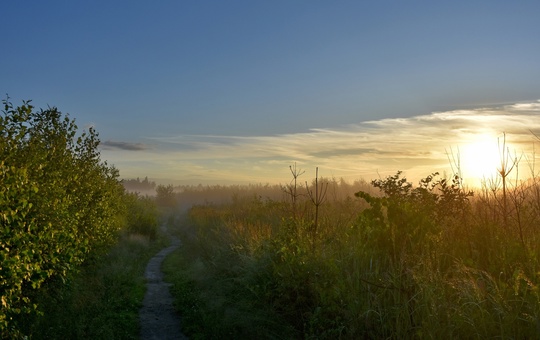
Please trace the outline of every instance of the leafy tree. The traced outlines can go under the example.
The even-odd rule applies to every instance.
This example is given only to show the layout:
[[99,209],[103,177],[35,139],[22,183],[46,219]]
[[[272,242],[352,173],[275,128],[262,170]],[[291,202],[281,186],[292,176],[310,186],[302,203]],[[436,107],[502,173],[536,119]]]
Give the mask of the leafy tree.
[[454,221],[455,217],[463,214],[471,208],[468,199],[473,194],[462,189],[460,176],[454,176],[450,185],[446,179],[435,179],[440,174],[434,173],[421,180],[418,187],[414,188],[399,172],[384,179],[373,180],[372,185],[381,191],[383,197],[378,197],[362,191],[355,193],[357,197],[363,198],[371,206],[360,214],[360,223],[371,231],[371,239],[377,240],[375,248],[383,253],[391,255],[390,259],[395,263],[399,262],[405,256],[412,253],[414,248],[420,244],[428,244],[431,235],[435,235],[447,224],[449,220]]
[[174,207],[176,204],[176,199],[174,191],[174,187],[171,185],[163,186],[165,185],[158,185],[156,188],[157,198],[156,200],[158,205],[160,205],[166,207]]
[[98,251],[113,242],[118,232],[125,225],[125,205],[123,201],[124,190],[118,180],[118,171],[101,161],[98,149],[99,141],[97,132],[93,129],[80,133],[74,121],[53,107],[36,111],[29,101],[24,101],[20,107],[14,107],[7,98],[3,103],[4,109],[0,118],[0,288],[2,307],[0,311],[0,330],[2,337],[21,337],[18,325],[25,315],[39,310],[33,299],[38,289],[56,282],[63,282],[75,268]]
[[156,205],[153,199],[147,196],[141,196],[135,193],[126,194],[127,212],[127,230],[132,233],[135,233],[147,236],[151,239],[155,239],[157,234],[158,220],[158,213]]

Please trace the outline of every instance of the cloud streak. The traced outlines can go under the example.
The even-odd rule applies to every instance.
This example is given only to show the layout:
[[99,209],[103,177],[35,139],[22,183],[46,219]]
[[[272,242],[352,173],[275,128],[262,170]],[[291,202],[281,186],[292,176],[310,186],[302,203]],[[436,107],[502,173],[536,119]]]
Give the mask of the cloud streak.
[[[485,108],[440,112],[407,118],[375,120],[339,128],[313,129],[304,133],[285,134],[270,136],[185,135],[148,138],[157,146],[150,154],[144,145],[116,142],[105,142],[109,146],[117,149],[145,151],[145,162],[154,165],[147,172],[156,172],[167,178],[191,177],[200,179],[245,181],[250,182],[288,182],[288,166],[295,162],[308,171],[318,165],[323,175],[357,179],[361,177],[369,179],[403,170],[409,178],[420,178],[434,171],[450,171],[447,151],[463,148],[481,138],[495,144],[505,131],[508,145],[518,152],[531,152],[535,138],[531,131],[540,136],[540,102],[532,102],[509,105],[496,108]],[[137,164],[137,156],[125,154],[122,159],[126,166]],[[117,164],[122,171],[123,165]]]
[[109,141],[102,142],[101,145],[104,149],[109,150],[115,150],[136,151],[143,151],[148,149],[148,146],[144,144],[140,143],[133,143],[116,141],[108,140]]

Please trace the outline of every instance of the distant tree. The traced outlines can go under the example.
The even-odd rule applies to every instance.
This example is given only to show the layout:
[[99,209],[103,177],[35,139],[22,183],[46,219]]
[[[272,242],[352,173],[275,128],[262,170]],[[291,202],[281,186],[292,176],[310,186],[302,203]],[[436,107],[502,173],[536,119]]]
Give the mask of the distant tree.
[[145,196],[141,196],[136,193],[126,193],[127,217],[127,230],[131,233],[140,234],[148,237],[154,240],[157,234],[158,220],[158,213],[155,201],[151,197]]
[[174,191],[174,187],[171,185],[163,186],[165,185],[158,185],[156,188],[157,197],[156,198],[157,204],[161,206],[168,207],[174,207],[176,204],[176,199]]
[[154,191],[156,187],[156,183],[154,181],[150,181],[149,182],[148,177],[146,177],[141,182],[140,178],[134,179],[126,179],[122,180],[122,183],[126,189],[126,190],[134,192],[143,192]]

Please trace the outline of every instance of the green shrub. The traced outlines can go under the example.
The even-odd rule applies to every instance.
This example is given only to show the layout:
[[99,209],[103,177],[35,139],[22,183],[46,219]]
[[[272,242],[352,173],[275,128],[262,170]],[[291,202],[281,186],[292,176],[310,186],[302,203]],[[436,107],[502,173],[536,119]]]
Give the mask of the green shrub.
[[127,231],[131,233],[140,234],[148,237],[151,239],[155,239],[157,235],[158,221],[158,211],[155,203],[153,199],[147,196],[141,196],[135,193],[127,193],[124,200],[125,200],[127,208]]
[[2,297],[0,315],[0,334],[4,337],[21,337],[17,324],[29,314],[39,310],[34,300],[38,290],[45,285],[61,283],[84,261],[112,244],[125,222],[124,205],[122,201],[124,190],[118,181],[118,171],[100,161],[98,149],[99,140],[94,129],[79,134],[75,122],[54,108],[36,111],[28,101],[16,108],[7,100],[3,100],[4,108],[0,117],[0,221],[0,293]]

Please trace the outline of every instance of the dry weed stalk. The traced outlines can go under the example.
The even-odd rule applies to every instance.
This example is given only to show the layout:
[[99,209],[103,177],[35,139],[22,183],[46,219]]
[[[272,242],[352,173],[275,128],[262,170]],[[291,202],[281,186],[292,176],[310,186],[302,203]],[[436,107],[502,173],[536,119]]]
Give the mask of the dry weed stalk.
[[296,161],[293,165],[289,166],[290,171],[293,177],[293,178],[289,184],[283,188],[283,191],[289,196],[291,200],[293,217],[296,219],[297,217],[297,203],[298,197],[302,195],[298,193],[298,189],[297,184],[298,177],[305,173],[305,171],[297,168]]
[[318,225],[319,207],[325,200],[328,187],[328,182],[323,183],[319,183],[318,172],[318,167],[316,167],[315,188],[315,192],[309,189],[308,184],[306,180],[306,187],[308,195],[312,203],[315,207],[315,215],[312,230],[312,243],[314,248],[315,242],[317,231]]
[[[506,133],[503,132],[503,140],[501,146],[500,139],[498,139],[498,144],[500,159],[500,166],[497,170],[501,180],[503,196],[502,202],[503,208],[503,215],[504,227],[508,229],[508,210],[507,187],[507,179],[511,172],[515,169],[517,173],[517,167],[521,158],[520,156],[519,160],[514,151],[514,157],[512,160],[510,157],[510,151],[506,144]],[[517,180],[517,174],[515,179]]]

